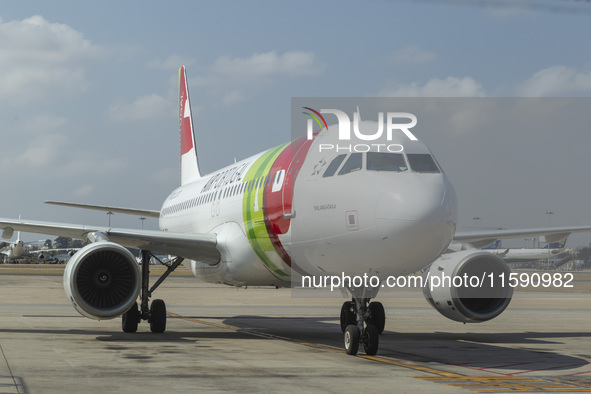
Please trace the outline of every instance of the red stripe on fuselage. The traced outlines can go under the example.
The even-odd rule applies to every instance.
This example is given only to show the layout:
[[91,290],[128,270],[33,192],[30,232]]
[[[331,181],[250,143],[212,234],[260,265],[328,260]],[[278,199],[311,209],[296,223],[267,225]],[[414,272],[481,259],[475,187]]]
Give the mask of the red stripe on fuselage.
[[282,188],[275,192],[272,191],[274,182],[270,182],[264,187],[263,206],[266,228],[273,246],[278,254],[287,265],[296,270],[301,274],[304,274],[291,259],[289,255],[284,248],[279,239],[279,235],[288,233],[290,225],[290,219],[284,218],[283,213],[292,213],[293,192],[295,181],[313,141],[302,138],[293,142],[284,149],[276,159],[270,170],[269,175],[274,177],[274,175],[284,169],[285,175]]

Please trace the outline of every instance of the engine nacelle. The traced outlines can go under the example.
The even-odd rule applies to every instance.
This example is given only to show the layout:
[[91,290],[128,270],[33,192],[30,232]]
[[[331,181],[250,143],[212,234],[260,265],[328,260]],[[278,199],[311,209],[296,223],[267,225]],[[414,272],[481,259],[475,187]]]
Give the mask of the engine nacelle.
[[[425,297],[437,311],[449,319],[464,323],[469,322],[474,323],[487,321],[501,314],[509,304],[513,294],[513,288],[506,284],[511,270],[502,259],[489,253],[477,250],[465,250],[443,255],[430,265],[424,274],[425,284],[423,291]],[[504,275],[505,281],[501,283],[500,275]],[[461,280],[452,281],[454,277],[461,277]],[[500,285],[504,283],[504,288]]]
[[130,251],[118,244],[103,241],[90,244],[82,248],[68,261],[64,273],[64,288],[68,298],[79,313],[89,318],[100,320],[114,318],[121,315],[127,311],[137,299],[141,286],[141,276],[138,263]]

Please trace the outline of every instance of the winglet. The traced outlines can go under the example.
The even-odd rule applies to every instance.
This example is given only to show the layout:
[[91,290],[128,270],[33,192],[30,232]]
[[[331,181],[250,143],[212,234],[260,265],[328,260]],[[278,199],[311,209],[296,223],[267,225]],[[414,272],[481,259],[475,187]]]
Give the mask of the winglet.
[[185,68],[183,65],[179,70],[179,116],[180,138],[181,149],[180,154],[180,163],[181,185],[188,183],[201,177],[198,164],[195,141],[194,132],[189,95]]

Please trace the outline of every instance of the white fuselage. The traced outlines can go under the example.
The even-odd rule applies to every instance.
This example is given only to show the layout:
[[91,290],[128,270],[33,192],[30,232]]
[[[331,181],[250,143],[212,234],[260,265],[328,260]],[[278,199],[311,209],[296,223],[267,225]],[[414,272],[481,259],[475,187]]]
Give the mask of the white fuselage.
[[[456,199],[453,187],[439,166],[436,172],[421,172],[408,168],[402,171],[370,170],[369,152],[359,154],[360,168],[345,174],[343,168],[353,152],[321,152],[317,148],[320,143],[330,142],[331,134],[322,133],[312,141],[295,141],[259,154],[183,185],[170,194],[161,208],[160,229],[167,231],[217,234],[219,248],[222,252],[222,261],[215,265],[192,261],[188,264],[195,275],[207,281],[237,285],[265,285],[288,286],[293,273],[309,275],[340,274],[356,275],[366,273],[382,277],[412,273],[428,265],[444,252],[454,235],[456,219]],[[430,155],[429,149],[419,141],[405,144],[404,160],[409,161],[407,154]],[[347,154],[334,176],[326,176],[325,169],[337,156]]]

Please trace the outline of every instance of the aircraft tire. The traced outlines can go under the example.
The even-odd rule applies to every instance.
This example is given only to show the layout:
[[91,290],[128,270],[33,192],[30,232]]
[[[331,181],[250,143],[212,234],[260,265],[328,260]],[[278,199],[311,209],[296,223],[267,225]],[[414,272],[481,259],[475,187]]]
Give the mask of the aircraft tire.
[[343,333],[345,332],[347,326],[351,324],[356,324],[356,318],[355,313],[351,311],[351,307],[352,303],[351,301],[348,301],[344,302],[341,309],[340,318],[340,326]]
[[385,326],[385,310],[381,302],[371,302],[369,305],[370,313],[371,317],[369,323],[374,325],[377,328],[378,334],[382,334],[384,330]]
[[156,299],[151,303],[150,310],[150,330],[154,333],[163,333],[166,328],[166,309],[165,302],[160,299]]
[[379,345],[379,332],[378,328],[374,325],[370,323],[366,326],[363,344],[366,355],[372,356],[377,354]]
[[358,327],[355,325],[348,325],[344,333],[344,344],[345,350],[348,355],[355,355],[358,353],[359,343],[360,336]]
[[122,328],[123,332],[129,333],[133,333],[137,332],[139,322],[140,318],[137,302],[132,305],[132,306],[129,310],[122,315]]

